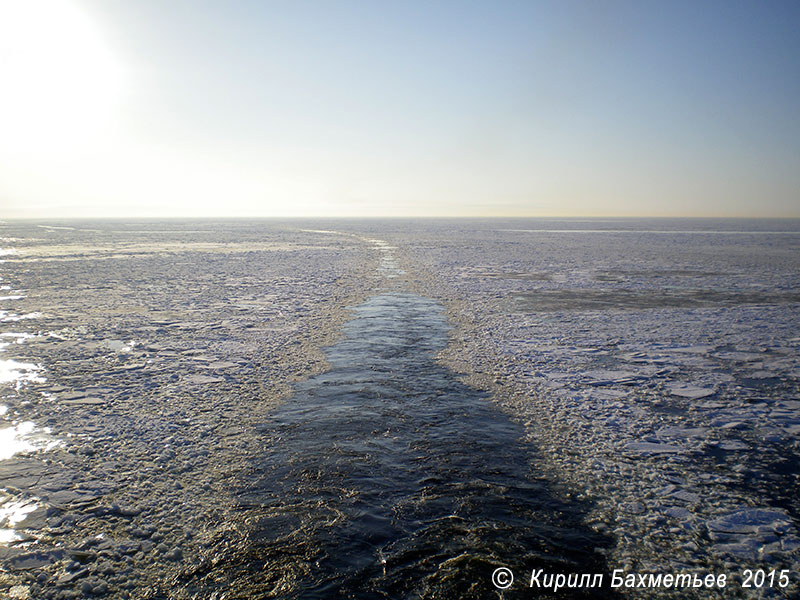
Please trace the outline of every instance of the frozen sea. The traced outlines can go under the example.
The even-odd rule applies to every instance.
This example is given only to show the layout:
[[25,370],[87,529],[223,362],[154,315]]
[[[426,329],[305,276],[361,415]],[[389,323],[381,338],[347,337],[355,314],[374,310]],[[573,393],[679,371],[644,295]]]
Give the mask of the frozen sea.
[[[800,220],[631,219],[359,220],[1,221],[0,225],[0,593],[15,598],[235,598],[796,597],[800,572]],[[612,572],[726,575],[724,589],[610,588]],[[532,571],[603,575],[604,585],[558,591],[530,587]],[[491,579],[498,568],[509,568],[515,582]]]

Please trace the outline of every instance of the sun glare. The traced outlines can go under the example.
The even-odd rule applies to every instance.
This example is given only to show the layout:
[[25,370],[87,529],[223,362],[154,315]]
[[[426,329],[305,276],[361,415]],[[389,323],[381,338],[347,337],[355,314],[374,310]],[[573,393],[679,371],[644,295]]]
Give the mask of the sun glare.
[[77,154],[91,146],[109,125],[119,107],[123,88],[122,70],[95,24],[77,5],[67,0],[0,0],[0,152],[41,156],[63,153]]

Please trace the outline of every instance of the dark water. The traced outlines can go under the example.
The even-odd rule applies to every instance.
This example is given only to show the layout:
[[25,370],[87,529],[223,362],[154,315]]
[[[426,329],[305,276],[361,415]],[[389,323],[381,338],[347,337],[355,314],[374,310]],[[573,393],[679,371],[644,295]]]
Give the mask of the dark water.
[[[371,299],[356,309],[356,318],[346,325],[346,339],[326,351],[333,369],[298,385],[295,393],[262,428],[268,450],[257,465],[257,476],[251,487],[239,491],[240,509],[249,515],[251,530],[245,549],[220,564],[228,581],[228,597],[267,598],[466,598],[531,597],[534,592],[525,586],[532,568],[543,568],[548,572],[605,572],[602,557],[593,551],[607,542],[580,524],[581,506],[558,499],[547,481],[530,470],[533,448],[520,441],[524,432],[477,391],[458,382],[452,373],[433,361],[433,353],[445,345],[447,325],[439,304],[415,295],[388,293]],[[491,572],[500,565],[513,569],[518,581],[501,596],[491,584]],[[573,589],[565,596],[580,597]],[[595,589],[591,597],[605,594]]]

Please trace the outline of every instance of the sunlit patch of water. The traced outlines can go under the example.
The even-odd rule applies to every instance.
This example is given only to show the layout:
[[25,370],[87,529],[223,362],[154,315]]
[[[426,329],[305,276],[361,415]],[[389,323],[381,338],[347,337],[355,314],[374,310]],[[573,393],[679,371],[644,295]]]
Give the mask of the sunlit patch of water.
[[127,353],[131,351],[136,346],[138,342],[135,340],[133,340],[126,342],[122,340],[109,339],[101,342],[100,345],[103,347],[118,353]]
[[50,450],[60,445],[61,441],[52,437],[50,428],[39,428],[31,421],[22,421],[5,426],[5,424],[0,425],[0,460],[5,460],[19,453]]
[[12,496],[8,496],[0,501],[0,544],[7,544],[22,539],[14,528],[27,517],[32,512],[41,505],[37,498],[18,499]]
[[23,320],[34,319],[43,316],[43,313],[39,312],[33,312],[20,315],[3,310],[0,310],[0,322],[15,322]]
[[[61,445],[61,441],[52,437],[49,428],[39,429],[31,420],[21,422],[10,422],[10,426],[0,426],[0,460],[7,460],[17,454],[29,452],[46,451]],[[21,539],[15,528],[27,515],[41,505],[37,497],[21,497],[3,492],[0,495],[0,544],[7,544]],[[5,415],[9,409],[5,406],[0,406],[0,415]]]
[[37,227],[48,230],[73,230],[77,229],[75,227],[63,226],[36,225],[38,226]]
[[33,363],[20,362],[13,359],[7,359],[5,360],[0,360],[0,383],[10,383],[14,382],[18,389],[24,382],[32,382],[41,383],[46,380],[39,374],[40,367]]
[[[7,348],[13,344],[19,344],[24,342],[28,339],[35,337],[37,337],[32,334],[22,333],[15,333],[8,332],[4,333],[0,333],[0,352],[4,351]],[[11,339],[8,341],[4,341],[2,338]]]
[[[54,438],[49,428],[39,428],[33,421],[25,421],[17,422],[4,419],[0,419],[0,461],[9,459],[18,454],[46,451],[50,450],[62,444],[61,440]],[[3,490],[0,494],[0,544],[8,544],[22,539],[15,528],[27,515],[41,505],[37,497],[21,497]],[[0,405],[0,415],[6,415],[8,411],[8,406]]]
[[394,279],[406,272],[401,270],[394,255],[394,251],[396,247],[383,240],[371,238],[364,238],[365,241],[375,246],[377,250],[381,252],[381,257],[378,270],[382,275],[388,279]]
[[[0,405],[0,461],[8,460],[20,454],[48,451],[62,444],[61,440],[53,436],[50,429],[38,427],[32,420],[16,420],[9,417],[9,406]],[[38,498],[28,495],[22,495],[4,489],[0,490],[0,546],[23,540],[16,528],[27,516],[42,504]],[[42,383],[46,381],[39,364],[12,359],[0,359],[0,383],[5,390],[14,389],[18,391],[24,386],[30,383]],[[37,336],[30,333],[5,331],[0,334],[0,353],[15,344],[22,344]],[[0,322],[13,322],[40,317],[42,313],[34,312],[20,315],[6,310],[0,310]],[[19,300],[25,297],[9,285],[2,285],[3,291],[10,292],[0,298],[5,301]]]
[[33,334],[21,332],[4,332],[0,333],[0,337],[14,338],[14,343],[22,343],[27,340],[38,336]]

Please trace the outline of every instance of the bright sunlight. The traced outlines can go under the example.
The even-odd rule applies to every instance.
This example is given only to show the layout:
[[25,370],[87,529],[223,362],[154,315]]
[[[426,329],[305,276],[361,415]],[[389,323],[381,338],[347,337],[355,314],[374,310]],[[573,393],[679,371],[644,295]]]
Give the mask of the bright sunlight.
[[0,153],[18,155],[22,153],[42,157],[60,153],[79,154],[94,142],[109,126],[120,105],[123,88],[123,71],[90,18],[69,0],[0,0],[0,135]]

